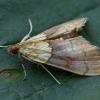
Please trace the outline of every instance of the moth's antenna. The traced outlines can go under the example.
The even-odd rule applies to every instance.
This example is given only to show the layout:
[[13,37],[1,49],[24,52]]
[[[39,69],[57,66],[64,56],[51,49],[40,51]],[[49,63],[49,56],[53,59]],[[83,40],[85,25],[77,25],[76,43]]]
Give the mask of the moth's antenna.
[[7,46],[0,46],[2,48],[9,47]]
[[30,31],[29,32],[21,41],[22,42],[29,38],[32,31],[33,25],[32,27],[32,23],[30,19],[28,19],[30,27]]
[[52,78],[59,84],[61,84],[52,74],[49,70],[47,70],[41,63],[40,65],[52,76]]

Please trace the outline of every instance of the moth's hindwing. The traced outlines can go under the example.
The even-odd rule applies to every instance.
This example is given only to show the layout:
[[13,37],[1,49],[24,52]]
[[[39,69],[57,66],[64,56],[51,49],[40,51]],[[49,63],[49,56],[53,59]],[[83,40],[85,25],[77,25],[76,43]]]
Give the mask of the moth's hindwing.
[[28,41],[34,41],[45,40],[49,40],[60,39],[58,38],[62,39],[60,38],[65,39],[71,38],[77,36],[77,31],[78,31],[84,26],[88,19],[89,18],[80,18],[82,19],[78,19],[64,23],[57,26],[51,28],[33,37],[27,40]]

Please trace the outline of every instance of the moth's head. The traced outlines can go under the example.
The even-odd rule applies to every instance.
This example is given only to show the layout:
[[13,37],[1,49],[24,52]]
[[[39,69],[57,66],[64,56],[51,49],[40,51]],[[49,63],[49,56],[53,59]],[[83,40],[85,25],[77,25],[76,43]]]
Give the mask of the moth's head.
[[16,45],[9,45],[8,48],[8,52],[12,54],[18,54],[19,48],[20,48],[18,44],[14,44]]

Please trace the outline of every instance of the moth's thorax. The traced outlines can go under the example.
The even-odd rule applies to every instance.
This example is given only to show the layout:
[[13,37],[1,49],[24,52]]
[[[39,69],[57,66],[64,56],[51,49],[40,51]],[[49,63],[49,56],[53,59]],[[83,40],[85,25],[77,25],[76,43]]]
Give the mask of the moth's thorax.
[[16,45],[10,45],[8,48],[8,52],[12,54],[18,54],[19,48],[20,50],[20,45],[18,44],[14,44]]

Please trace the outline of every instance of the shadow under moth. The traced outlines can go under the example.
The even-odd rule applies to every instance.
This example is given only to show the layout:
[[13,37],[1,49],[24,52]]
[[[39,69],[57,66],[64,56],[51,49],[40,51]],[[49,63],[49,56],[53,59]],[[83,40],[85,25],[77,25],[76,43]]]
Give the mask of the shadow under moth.
[[[55,67],[68,71],[72,72],[77,74],[90,76],[95,75],[99,75],[100,73],[100,52],[98,47],[92,45],[85,39],[81,36],[77,36],[77,32],[82,29],[82,28],[85,24],[87,22],[88,18],[82,18],[74,20],[62,24],[51,28],[33,37],[29,38],[30,34],[32,31],[32,24],[29,18],[30,29],[29,33],[23,38],[21,42],[13,45],[5,46],[0,46],[1,47],[8,47],[8,52],[12,54],[17,54],[22,62],[21,56],[22,57],[24,57],[26,59],[36,63],[39,65],[40,65],[53,77],[60,85],[60,83],[45,67],[41,64],[46,64]],[[24,69],[25,76],[24,79],[26,76],[26,71],[24,66],[23,63],[22,64],[22,65]]]

